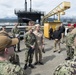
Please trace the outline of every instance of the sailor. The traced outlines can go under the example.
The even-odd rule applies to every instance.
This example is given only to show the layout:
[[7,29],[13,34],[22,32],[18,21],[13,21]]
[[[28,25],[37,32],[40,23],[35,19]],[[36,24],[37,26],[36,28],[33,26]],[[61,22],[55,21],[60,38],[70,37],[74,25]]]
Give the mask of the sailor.
[[[15,23],[15,27],[14,28],[13,27],[11,31],[13,36],[13,37],[17,37],[19,39],[19,43],[16,45],[19,53],[20,51],[20,31],[18,27],[18,23]],[[16,47],[14,48],[16,49]],[[16,51],[17,50],[15,50],[15,51]]]
[[76,30],[75,28],[74,30],[74,26],[71,26],[70,29],[71,29],[67,35],[66,38],[66,46],[67,58],[64,60],[69,60],[73,58],[74,52],[74,47],[73,49],[74,45],[75,44],[73,44],[76,33],[75,34]]
[[28,64],[29,64],[29,67],[34,68],[34,65],[32,64],[34,51],[36,43],[36,38],[34,34],[33,35],[33,31],[32,26],[29,26],[28,28],[28,32],[25,33],[24,37],[24,41],[26,46],[25,55],[25,64],[24,69],[26,69]]
[[[71,60],[66,61],[65,63],[61,64],[56,68],[56,70],[54,71],[54,75],[76,75],[76,28],[75,28],[71,31],[71,36],[73,37],[71,39],[69,39],[69,42],[71,42],[69,43],[70,44],[70,47],[74,49],[74,54],[73,54],[73,58]],[[72,35],[73,34],[73,35]],[[70,43],[71,43],[71,44]],[[72,49],[71,50],[72,50]]]
[[26,75],[22,68],[17,65],[11,64],[9,61],[9,57],[14,54],[14,49],[13,45],[17,44],[18,43],[18,39],[16,38],[11,39],[10,37],[4,35],[0,35],[0,75]]
[[35,63],[33,64],[37,65],[38,64],[43,65],[42,56],[42,52],[45,52],[43,51],[44,49],[44,44],[43,33],[40,29],[40,25],[38,24],[36,24],[35,27],[34,32],[32,33],[34,33],[36,37],[36,42],[37,40],[35,48]]
[[[13,64],[20,65],[19,56],[15,51],[14,54],[9,57],[9,61]],[[11,38],[11,37],[8,33],[4,31],[0,31],[0,36],[7,36]]]

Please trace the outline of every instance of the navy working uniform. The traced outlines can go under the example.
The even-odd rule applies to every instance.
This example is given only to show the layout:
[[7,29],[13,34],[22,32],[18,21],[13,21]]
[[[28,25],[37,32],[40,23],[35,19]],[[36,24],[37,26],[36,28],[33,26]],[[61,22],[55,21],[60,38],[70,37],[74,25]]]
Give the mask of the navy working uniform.
[[[17,48],[20,53],[20,31],[18,27],[17,28],[18,24],[15,24],[15,27],[11,30],[13,37],[17,37],[19,39],[19,43],[17,44]],[[15,48],[16,49],[16,45]],[[16,51],[17,50],[15,50],[15,51]]]
[[28,30],[29,31],[25,33],[24,40],[26,46],[25,55],[25,64],[24,69],[28,68],[27,67],[28,62],[29,63],[29,67],[34,68],[34,66],[32,64],[33,59],[34,49],[36,43],[36,39],[34,34],[32,32],[32,27],[29,27]]

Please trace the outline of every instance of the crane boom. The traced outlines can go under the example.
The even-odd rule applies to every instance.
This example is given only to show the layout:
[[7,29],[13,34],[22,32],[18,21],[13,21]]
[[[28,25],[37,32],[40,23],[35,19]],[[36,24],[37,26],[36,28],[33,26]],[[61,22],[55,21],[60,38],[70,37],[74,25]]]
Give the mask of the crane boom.
[[51,16],[55,15],[56,14],[64,13],[64,11],[70,8],[70,2],[67,2],[65,1],[61,3],[56,7],[52,10],[46,15],[43,17],[42,22],[43,22],[48,18]]

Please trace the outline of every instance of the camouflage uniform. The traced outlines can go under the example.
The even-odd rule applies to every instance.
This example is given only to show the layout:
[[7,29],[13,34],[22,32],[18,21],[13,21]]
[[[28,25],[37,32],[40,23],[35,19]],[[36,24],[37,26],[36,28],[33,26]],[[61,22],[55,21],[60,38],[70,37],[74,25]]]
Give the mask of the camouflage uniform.
[[76,36],[76,34],[74,34],[68,33],[67,37],[66,38],[66,45],[67,53],[67,57],[71,57],[69,58],[72,59],[74,54],[74,49],[71,47],[75,46],[73,45],[75,36]]
[[63,64],[60,64],[56,69],[53,75],[76,75],[76,55],[73,60],[70,60]]
[[12,64],[19,65],[20,67],[20,62],[19,55],[15,53],[13,54],[15,55],[10,56],[9,60]]
[[27,31],[27,34],[26,32],[24,38],[26,47],[25,54],[25,63],[26,65],[29,61],[29,65],[30,63],[31,65],[33,58],[34,49],[31,48],[31,45],[34,45],[35,47],[36,40],[35,36],[32,32],[30,35]]
[[23,70],[23,69],[16,65],[14,65],[7,61],[0,61],[0,75],[26,75]]
[[[20,31],[19,28],[16,27],[11,30],[13,37],[17,37],[16,36],[17,33],[19,36],[17,38],[19,39],[19,43],[17,44],[17,48],[19,52],[20,50]],[[16,49],[16,46],[15,47]]]

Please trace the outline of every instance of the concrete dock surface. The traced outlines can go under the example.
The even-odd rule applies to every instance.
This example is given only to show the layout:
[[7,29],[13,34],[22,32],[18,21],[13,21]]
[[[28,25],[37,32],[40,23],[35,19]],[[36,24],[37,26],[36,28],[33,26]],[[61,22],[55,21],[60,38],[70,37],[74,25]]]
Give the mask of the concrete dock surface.
[[[54,52],[54,40],[50,40],[45,38],[44,40],[45,44],[45,53],[43,53],[43,61],[44,65],[35,65],[35,68],[33,69],[29,67],[25,70],[27,75],[53,75],[55,68],[61,63],[65,62],[65,59],[67,55],[66,54],[66,49],[65,44],[61,44],[61,53],[55,52],[54,54],[53,50]],[[21,51],[21,52],[16,53],[19,55],[20,60],[20,64],[23,69],[25,62],[24,64],[25,56],[25,46],[24,41],[23,39],[20,43],[20,45],[21,49],[20,47]],[[34,55],[33,62],[34,64],[35,61],[35,57]]]

